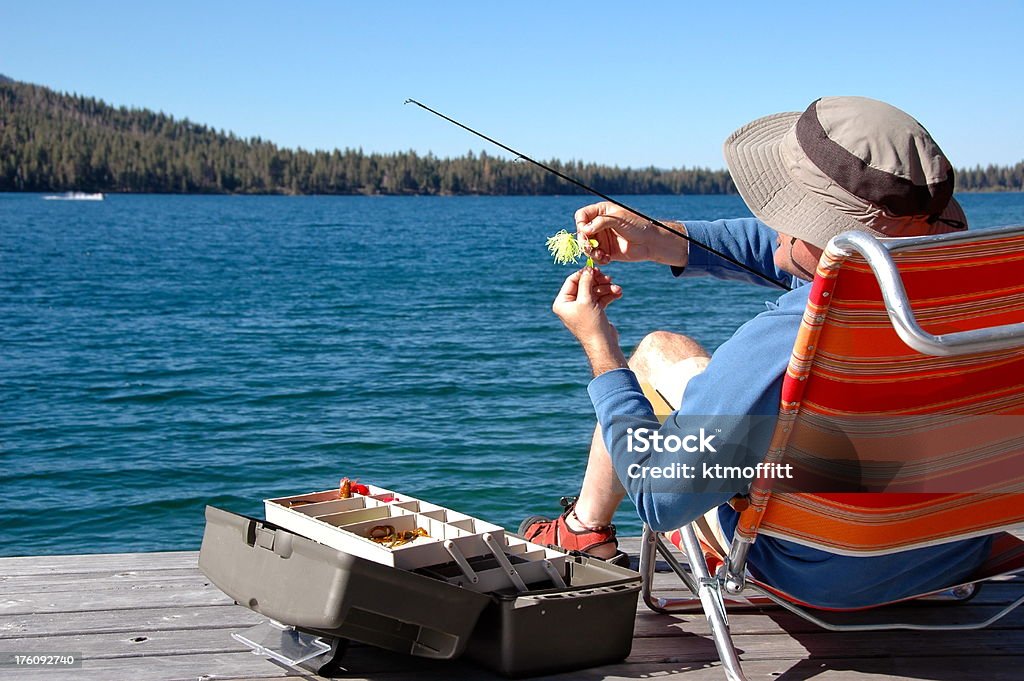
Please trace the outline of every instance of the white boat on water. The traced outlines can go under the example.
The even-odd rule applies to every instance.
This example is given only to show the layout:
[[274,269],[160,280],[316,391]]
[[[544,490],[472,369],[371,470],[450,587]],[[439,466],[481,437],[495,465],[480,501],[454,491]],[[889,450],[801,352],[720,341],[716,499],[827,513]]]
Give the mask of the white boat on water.
[[46,200],[62,200],[85,201],[101,201],[105,198],[103,193],[68,192],[58,195],[47,195],[43,197]]

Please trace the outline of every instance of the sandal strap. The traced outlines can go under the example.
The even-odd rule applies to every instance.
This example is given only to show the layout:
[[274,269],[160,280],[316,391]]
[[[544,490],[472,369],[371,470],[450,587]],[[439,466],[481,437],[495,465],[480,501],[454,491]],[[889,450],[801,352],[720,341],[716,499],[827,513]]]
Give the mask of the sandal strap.
[[576,504],[579,497],[569,497],[563,496],[560,500],[560,505],[565,509],[563,516],[567,514],[571,516],[577,523],[587,531],[599,533],[610,530],[614,537],[615,529],[614,524],[610,523],[604,525],[592,526],[588,525],[581,520],[576,511]]

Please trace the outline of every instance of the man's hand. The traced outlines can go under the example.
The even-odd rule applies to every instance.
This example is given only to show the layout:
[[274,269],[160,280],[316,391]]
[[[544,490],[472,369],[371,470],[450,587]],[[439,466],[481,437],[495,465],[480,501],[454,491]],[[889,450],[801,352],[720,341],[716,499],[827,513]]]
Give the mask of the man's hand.
[[[682,239],[639,217],[635,214],[609,202],[600,202],[580,208],[575,214],[577,230],[587,239],[596,239],[598,244],[592,256],[597,263],[606,264],[612,261],[651,261],[684,268],[688,261],[688,244]],[[677,223],[672,225],[685,233],[684,228]]]
[[589,359],[595,376],[612,369],[626,367],[626,360],[619,347],[617,331],[609,321],[605,312],[607,306],[622,295],[621,287],[612,283],[611,278],[596,269],[586,267],[568,276],[563,284],[552,306],[552,310],[581,344]]

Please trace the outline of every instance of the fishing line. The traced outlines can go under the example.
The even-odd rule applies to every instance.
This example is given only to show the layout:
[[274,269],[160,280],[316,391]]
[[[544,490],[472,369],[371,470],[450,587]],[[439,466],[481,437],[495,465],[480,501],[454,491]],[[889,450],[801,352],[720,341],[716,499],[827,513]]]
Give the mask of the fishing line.
[[576,186],[632,213],[658,227],[714,254],[744,270],[770,283],[787,291],[792,290],[789,286],[773,279],[761,272],[735,259],[728,255],[697,241],[688,235],[609,196],[560,171],[530,157],[462,123],[411,98],[404,101],[405,104],[411,103],[515,155],[517,159],[522,159]]

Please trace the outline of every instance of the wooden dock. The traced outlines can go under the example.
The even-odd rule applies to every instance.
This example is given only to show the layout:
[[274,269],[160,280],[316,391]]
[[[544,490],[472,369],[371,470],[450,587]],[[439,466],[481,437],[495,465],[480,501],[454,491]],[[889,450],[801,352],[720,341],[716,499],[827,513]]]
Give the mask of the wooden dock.
[[[64,679],[71,681],[112,681],[322,678],[290,670],[250,653],[229,634],[258,623],[264,618],[233,603],[197,570],[197,552],[0,558],[0,652],[37,653],[77,652],[83,658],[80,669],[0,669],[3,680]],[[733,613],[729,620],[749,678],[774,681],[899,678],[943,681],[1024,679],[1024,611],[984,631],[940,633],[900,632],[842,634],[825,632],[777,608]],[[703,615],[667,616],[652,613],[639,604],[631,656],[621,664],[545,678],[572,679],[638,679],[702,681],[724,679]],[[410,658],[354,644],[344,659],[349,678],[386,681],[500,678],[467,662],[439,662]],[[997,604],[1024,589],[1022,580],[987,586],[970,605],[909,606],[906,612],[946,619],[975,618],[995,612]],[[656,582],[666,590],[681,591],[671,574],[659,574]],[[635,556],[639,540],[623,540],[623,548]]]

